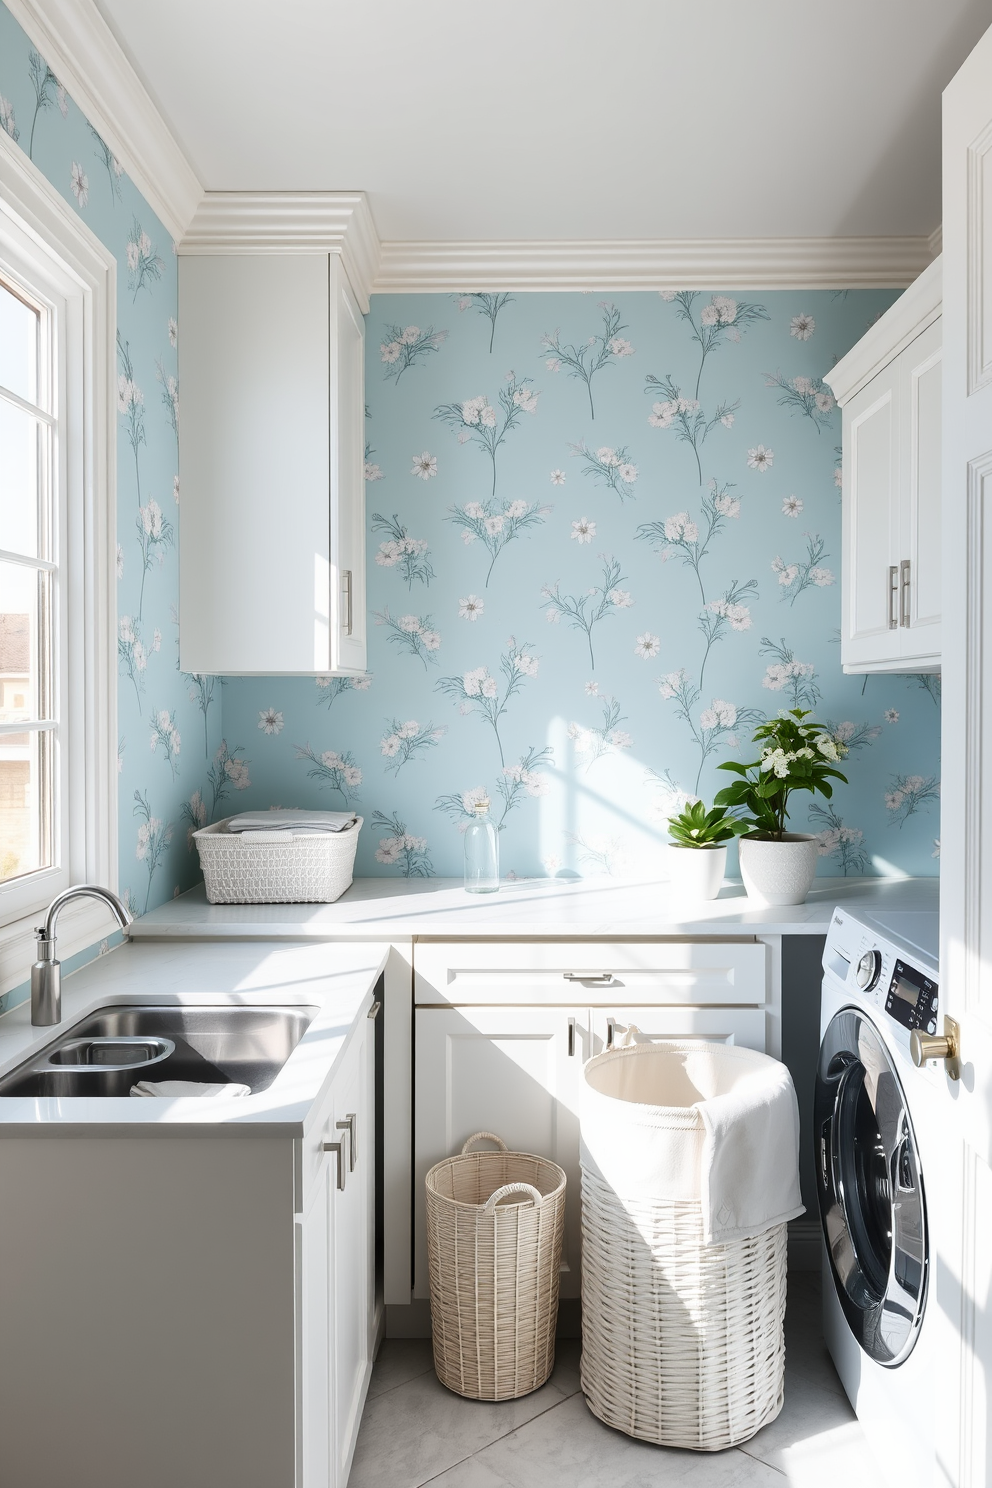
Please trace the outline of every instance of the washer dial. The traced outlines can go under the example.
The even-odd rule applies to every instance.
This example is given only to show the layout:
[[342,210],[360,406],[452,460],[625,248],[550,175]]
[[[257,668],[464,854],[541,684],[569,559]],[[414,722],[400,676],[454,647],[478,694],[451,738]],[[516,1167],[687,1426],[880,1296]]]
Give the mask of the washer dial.
[[858,987],[864,991],[869,991],[877,984],[881,970],[882,958],[879,950],[874,949],[863,954],[860,959],[856,968],[855,979]]

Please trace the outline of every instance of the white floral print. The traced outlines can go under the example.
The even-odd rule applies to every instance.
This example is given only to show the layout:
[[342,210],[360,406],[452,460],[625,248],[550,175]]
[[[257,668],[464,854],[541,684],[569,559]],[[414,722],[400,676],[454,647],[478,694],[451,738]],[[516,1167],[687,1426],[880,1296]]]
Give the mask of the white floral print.
[[783,499],[782,507],[782,511],[785,516],[793,518],[797,518],[803,510],[804,503],[801,498],[792,495]]
[[484,601],[473,593],[459,600],[459,618],[466,619],[472,622],[477,621],[482,615],[484,611]]
[[816,325],[815,318],[811,315],[803,313],[792,317],[790,324],[790,334],[801,341],[807,341],[813,335]]
[[437,475],[437,457],[431,455],[428,451],[424,451],[418,456],[414,456],[411,471],[412,475],[424,481],[428,481]]
[[269,736],[280,734],[284,726],[284,717],[282,712],[270,707],[259,711],[257,728]]
[[636,637],[635,654],[643,660],[652,660],[660,653],[660,638],[647,631]]
[[558,468],[551,470],[550,477],[552,485],[560,486],[564,484],[566,479],[564,471]]
[[581,544],[591,543],[596,533],[596,523],[585,517],[571,522],[571,538]]
[[71,189],[80,208],[86,208],[89,198],[89,185],[88,176],[79,162],[73,161],[71,165]]
[[760,444],[748,450],[747,463],[749,468],[764,473],[772,467],[774,460],[774,452]]

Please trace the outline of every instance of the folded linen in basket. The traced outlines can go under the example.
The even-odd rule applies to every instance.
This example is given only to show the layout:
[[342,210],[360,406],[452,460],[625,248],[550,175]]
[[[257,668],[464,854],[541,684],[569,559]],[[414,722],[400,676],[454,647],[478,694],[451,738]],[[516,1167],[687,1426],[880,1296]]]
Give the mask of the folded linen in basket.
[[357,819],[355,812],[309,811],[301,809],[286,808],[254,813],[243,813],[231,818],[227,824],[227,831],[231,833],[269,831],[341,832],[353,826]]
[[210,1083],[178,1080],[172,1080],[157,1082],[143,1079],[130,1088],[130,1096],[139,1098],[146,1097],[216,1097],[227,1098],[247,1096],[251,1094],[250,1086],[241,1083],[225,1082]]
[[632,1044],[594,1058],[585,1068],[581,1113],[581,1161],[622,1199],[633,1202],[687,1202],[699,1204],[706,1245],[750,1238],[803,1213],[798,1176],[799,1124],[798,1106],[789,1070],[778,1061],[758,1052],[734,1046],[684,1041],[651,1042],[631,1027]]

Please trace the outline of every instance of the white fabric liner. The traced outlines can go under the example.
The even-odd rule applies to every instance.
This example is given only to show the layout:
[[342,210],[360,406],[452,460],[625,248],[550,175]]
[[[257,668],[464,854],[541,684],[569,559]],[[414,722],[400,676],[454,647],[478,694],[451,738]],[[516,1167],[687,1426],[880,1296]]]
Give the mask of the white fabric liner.
[[338,832],[349,829],[358,820],[355,812],[311,811],[293,808],[281,808],[263,812],[243,813],[230,818],[227,824],[227,831],[232,833],[251,832],[303,831],[314,832]]
[[214,1083],[174,1080],[158,1082],[143,1080],[131,1087],[130,1096],[138,1098],[207,1097],[231,1098],[248,1096],[252,1093],[249,1085],[233,1082],[222,1082]]
[[693,1202],[700,1204],[706,1245],[748,1239],[803,1213],[799,1185],[799,1112],[791,1075],[782,1063],[756,1051],[721,1044],[674,1042],[634,1044],[593,1058],[585,1067],[581,1119],[581,1160],[624,1200]]

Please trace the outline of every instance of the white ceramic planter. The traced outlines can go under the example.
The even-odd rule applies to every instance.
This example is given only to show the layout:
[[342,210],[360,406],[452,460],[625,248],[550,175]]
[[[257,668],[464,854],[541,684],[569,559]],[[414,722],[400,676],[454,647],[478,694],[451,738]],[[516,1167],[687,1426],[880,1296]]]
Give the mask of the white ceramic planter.
[[669,843],[668,868],[673,889],[682,897],[699,900],[711,900],[717,897],[725,875],[727,844],[701,848],[691,848]]
[[818,854],[818,839],[810,834],[787,834],[780,840],[764,840],[753,837],[742,837],[739,841],[739,859],[742,878],[749,897],[761,906],[783,906],[803,903],[814,880]]

